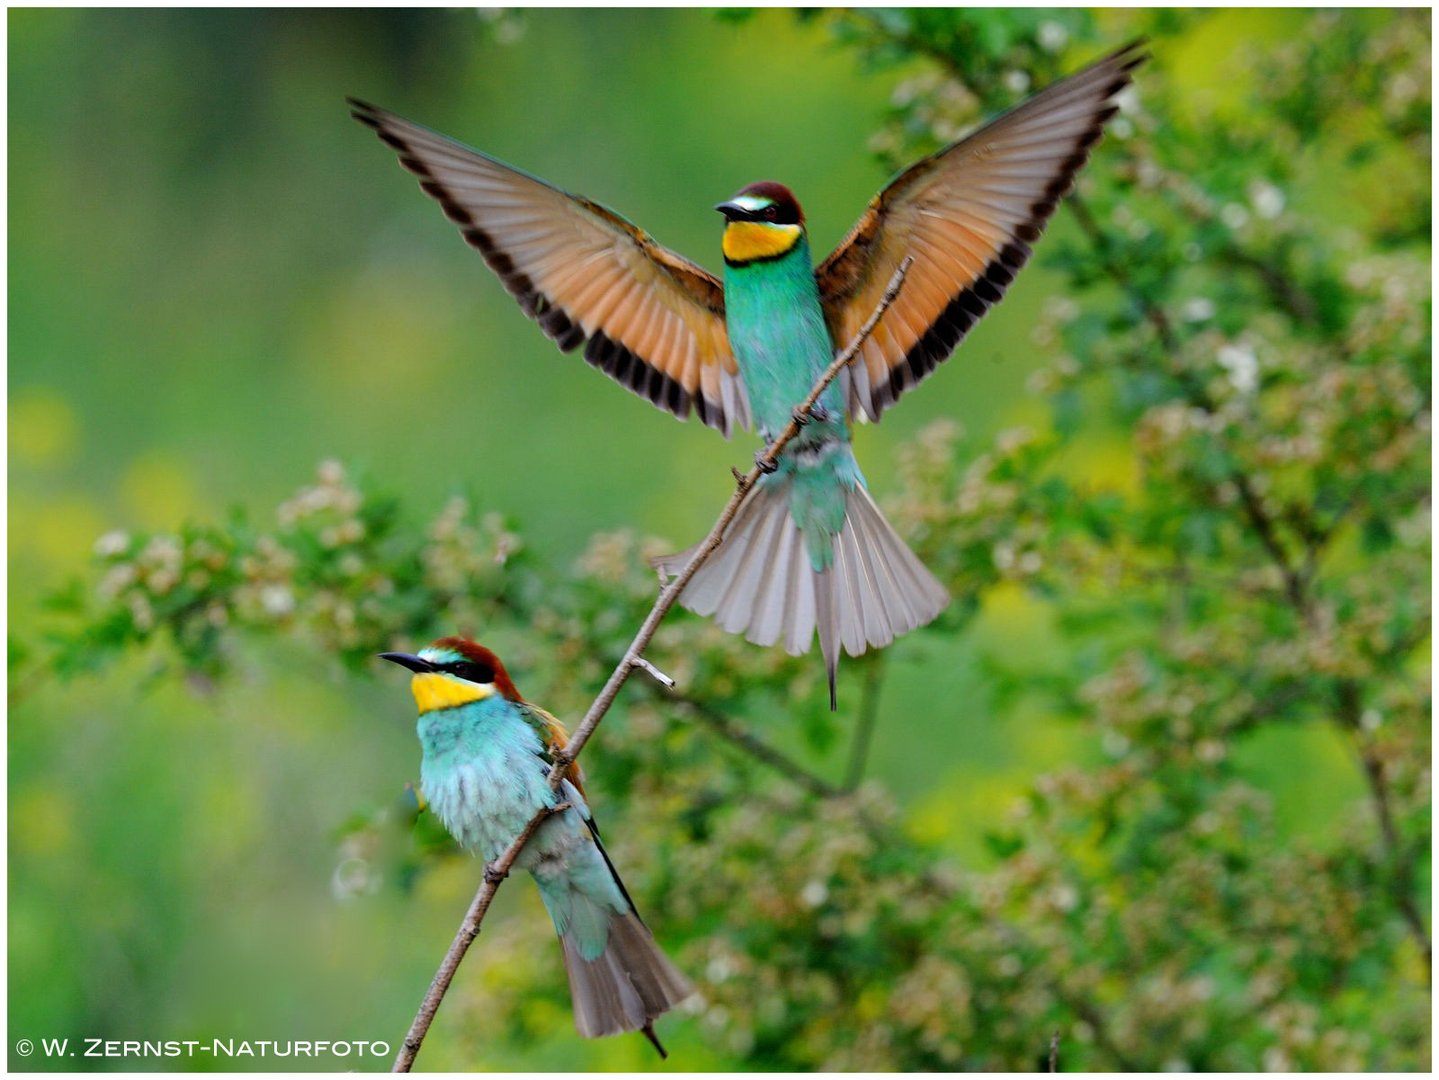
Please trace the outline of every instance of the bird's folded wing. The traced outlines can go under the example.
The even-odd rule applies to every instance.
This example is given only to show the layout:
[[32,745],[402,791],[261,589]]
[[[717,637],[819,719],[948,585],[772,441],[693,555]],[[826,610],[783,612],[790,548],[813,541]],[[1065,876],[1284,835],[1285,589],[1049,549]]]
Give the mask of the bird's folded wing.
[[[517,707],[521,715],[539,737],[546,751],[552,754],[565,751],[568,745],[569,735],[563,723],[557,718],[546,710],[529,702],[516,702]],[[572,782],[579,792],[583,795],[583,775],[578,762],[570,762],[566,774],[566,779]],[[587,814],[587,808],[583,811]]]
[[902,289],[844,375],[851,415],[878,419],[885,409],[944,360],[979,318],[1001,298],[1073,180],[1115,109],[1114,99],[1131,81],[1131,71],[1145,59],[1138,41],[1046,89],[978,131],[910,167],[879,193],[846,239],[815,272],[836,350],[846,347],[878,304],[888,282],[906,254],[915,258]]
[[656,243],[652,238],[603,206],[572,195],[388,111],[351,99],[353,114],[398,153],[401,164],[420,178],[420,187],[437,201],[468,243],[477,249],[525,311],[565,352],[584,346],[584,358],[626,387],[685,420],[693,409],[703,422],[729,435],[733,425],[750,426],[749,409],[725,328],[722,284],[709,273]]

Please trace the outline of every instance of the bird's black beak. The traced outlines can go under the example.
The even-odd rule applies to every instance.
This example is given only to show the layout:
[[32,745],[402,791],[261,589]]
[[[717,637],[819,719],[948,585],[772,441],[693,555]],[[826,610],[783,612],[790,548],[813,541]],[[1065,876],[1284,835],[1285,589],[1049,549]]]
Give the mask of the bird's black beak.
[[416,673],[427,673],[435,670],[434,665],[421,657],[411,654],[395,652],[379,653],[379,658],[395,663]]
[[724,215],[727,220],[732,220],[736,217],[744,216],[750,212],[747,208],[735,201],[731,200],[714,205],[714,210]]

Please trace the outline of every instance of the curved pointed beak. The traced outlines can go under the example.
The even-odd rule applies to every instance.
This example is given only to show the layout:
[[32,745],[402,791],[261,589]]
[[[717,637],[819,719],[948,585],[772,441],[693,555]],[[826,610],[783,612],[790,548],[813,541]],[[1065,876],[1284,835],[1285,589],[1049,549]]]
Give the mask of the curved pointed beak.
[[379,658],[390,661],[408,669],[417,674],[431,672],[435,670],[434,666],[428,661],[416,655],[396,652],[378,653]]
[[727,219],[748,213],[748,209],[734,200],[729,200],[716,204],[713,209],[724,215]]

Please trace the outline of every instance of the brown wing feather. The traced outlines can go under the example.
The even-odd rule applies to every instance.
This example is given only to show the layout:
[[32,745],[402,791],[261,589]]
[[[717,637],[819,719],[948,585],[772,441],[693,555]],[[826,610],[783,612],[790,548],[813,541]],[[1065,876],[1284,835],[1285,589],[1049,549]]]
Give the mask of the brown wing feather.
[[915,258],[900,294],[844,376],[851,415],[878,419],[884,409],[946,359],[974,324],[998,301],[1029,257],[1031,249],[1116,109],[1114,98],[1131,80],[1131,71],[1146,59],[1138,41],[1039,93],[970,136],[911,166],[876,197],[849,235],[816,271],[826,316],[837,350],[846,347],[877,305],[892,274],[907,254]]
[[[560,720],[546,710],[529,702],[516,702],[522,715],[539,737],[548,751],[563,751],[567,748],[569,739],[568,731]],[[583,784],[583,774],[577,761],[569,765],[566,776],[575,786],[583,797],[585,794]]]
[[693,409],[703,422],[729,435],[733,425],[750,426],[748,405],[726,333],[722,284],[705,270],[670,251],[608,209],[559,189],[388,111],[351,99],[353,114],[398,153],[401,164],[420,178],[420,187],[437,201],[468,243],[477,249],[523,309],[566,352],[583,346],[585,360],[636,393],[685,420]]

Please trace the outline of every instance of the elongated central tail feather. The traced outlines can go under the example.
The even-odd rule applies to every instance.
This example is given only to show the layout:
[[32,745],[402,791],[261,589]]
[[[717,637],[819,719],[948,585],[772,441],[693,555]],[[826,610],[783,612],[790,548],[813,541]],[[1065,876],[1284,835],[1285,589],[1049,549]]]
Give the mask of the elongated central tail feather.
[[[741,507],[719,546],[686,587],[679,602],[699,615],[713,616],[720,626],[762,646],[781,642],[792,656],[809,651],[817,630],[829,680],[832,709],[835,704],[835,676],[841,644],[851,657],[891,643],[895,637],[928,623],[949,603],[948,594],[887,522],[861,483],[845,491],[845,521],[833,544],[833,560],[825,570],[815,570],[801,532],[792,515],[786,484],[773,482],[760,485]],[[677,575],[693,553],[694,548],[654,561],[664,574]]]

